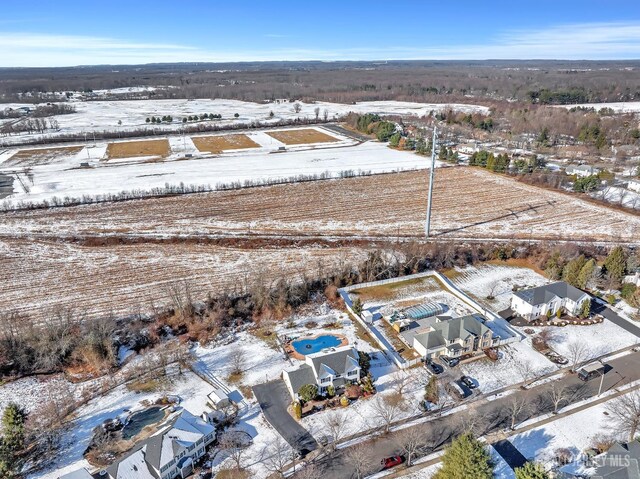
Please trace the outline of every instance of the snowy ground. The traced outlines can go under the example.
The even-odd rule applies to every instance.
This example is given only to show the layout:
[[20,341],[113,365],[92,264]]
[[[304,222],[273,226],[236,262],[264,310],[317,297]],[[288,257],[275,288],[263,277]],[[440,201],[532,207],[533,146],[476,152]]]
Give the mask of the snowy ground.
[[[275,154],[265,151],[232,153],[206,158],[193,158],[181,161],[160,161],[148,162],[143,158],[120,161],[94,161],[94,168],[76,168],[81,161],[86,161],[87,148],[67,161],[53,164],[33,166],[28,180],[25,174],[21,176],[29,191],[25,192],[18,181],[14,182],[15,193],[4,201],[40,201],[53,198],[92,196],[103,194],[137,190],[148,191],[153,188],[163,188],[166,184],[175,185],[181,184],[209,186],[215,188],[217,184],[224,183],[281,179],[302,175],[319,175],[325,173],[330,177],[338,177],[340,172],[348,170],[376,173],[426,168],[425,159],[410,152],[394,150],[379,142],[368,142],[355,146],[346,146],[342,144],[329,148],[288,151]],[[89,155],[102,155],[100,147],[90,151]],[[7,172],[16,168],[6,167]]]
[[580,104],[562,105],[558,105],[555,107],[570,109],[576,107],[594,108],[597,111],[603,108],[609,108],[613,109],[617,113],[631,113],[640,112],[640,102],[612,102],[610,103],[590,103]]
[[[568,448],[576,459],[584,450],[594,446],[595,441],[611,438],[621,440],[625,439],[616,429],[611,420],[611,414],[606,412],[610,409],[610,404],[606,402],[588,408],[582,411],[555,420],[547,424],[511,437],[510,440],[514,445],[527,459],[541,462],[549,466],[553,464],[556,456],[556,451],[560,448]],[[579,461],[563,467],[566,472],[579,472],[585,470],[583,465]]]
[[[514,287],[535,287],[549,283],[548,279],[529,268],[512,266],[505,263],[500,265],[490,264],[484,264],[478,267],[472,266],[464,268],[456,268],[451,277],[451,281],[464,292],[493,310],[497,312],[509,307],[512,293]],[[496,298],[492,300],[486,298],[491,294]]]
[[[170,99],[168,100],[74,101],[70,102],[77,109],[76,113],[55,116],[60,128],[59,132],[46,134],[47,139],[53,136],[76,134],[81,140],[84,132],[97,131],[105,131],[122,132],[141,129],[157,131],[178,131],[182,126],[181,119],[190,115],[215,114],[222,114],[222,120],[211,122],[207,121],[198,123],[214,123],[219,125],[248,124],[258,121],[265,123],[275,123],[282,120],[305,119],[315,119],[315,108],[320,108],[320,117],[324,118],[325,110],[329,119],[343,116],[350,112],[362,113],[376,113],[382,115],[400,115],[425,116],[443,110],[451,109],[468,113],[489,113],[489,107],[470,104],[435,104],[395,101],[381,101],[361,102],[354,104],[338,104],[325,102],[307,103],[300,102],[300,113],[295,113],[293,103],[256,103],[222,99]],[[26,134],[0,138],[0,143],[7,145],[34,138],[40,138],[44,135]],[[152,116],[161,117],[167,115],[174,116],[173,124],[148,124],[145,119]],[[21,106],[35,107],[28,104],[4,104],[3,108],[17,108]],[[233,117],[237,112],[238,118]]]
[[[536,333],[547,328],[551,333],[551,338],[548,342],[551,349],[571,360],[577,355],[580,362],[585,361],[637,344],[639,340],[635,335],[606,320],[596,325],[581,326],[572,325],[561,327],[531,327]],[[574,345],[584,345],[580,350],[579,354],[574,351],[578,348]],[[527,329],[520,327],[520,331]]]
[[469,363],[461,364],[459,368],[463,374],[469,376],[477,382],[481,392],[486,393],[522,382],[529,381],[546,374],[556,371],[557,367],[543,355],[535,351],[531,346],[530,338],[520,342],[512,343],[500,348],[500,359],[495,362],[487,358],[483,358]]
[[591,196],[616,204],[618,204],[630,208],[640,208],[640,193],[621,187],[605,187],[603,190],[592,193]]

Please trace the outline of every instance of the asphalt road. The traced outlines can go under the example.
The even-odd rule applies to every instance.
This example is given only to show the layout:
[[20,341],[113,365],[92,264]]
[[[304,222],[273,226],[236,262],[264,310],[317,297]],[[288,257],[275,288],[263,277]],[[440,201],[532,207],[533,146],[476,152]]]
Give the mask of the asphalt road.
[[[460,413],[438,418],[412,427],[423,429],[426,447],[424,453],[428,454],[443,447],[466,427],[471,429],[478,436],[504,429],[510,426],[510,420],[508,408],[514,397],[524,397],[530,406],[530,410],[518,416],[518,422],[553,411],[553,406],[548,399],[549,383],[524,391],[520,390],[508,396],[491,401],[481,399],[469,404],[469,410]],[[611,368],[605,375],[602,393],[640,378],[640,352],[634,353],[606,362]],[[352,461],[348,457],[350,448],[343,448],[322,459],[319,464],[323,470],[323,479],[350,479],[356,476]],[[372,473],[378,470],[381,459],[400,452],[398,445],[398,432],[393,432],[386,435],[364,443],[368,453],[370,466],[365,473]],[[563,384],[571,394],[570,404],[586,398],[597,396],[601,380],[597,378],[585,383],[579,380],[574,373],[554,382],[555,385]]]
[[289,413],[287,409],[291,399],[283,381],[279,379],[252,387],[255,396],[259,403],[264,415],[267,420],[279,433],[287,442],[290,446],[303,454],[315,450],[318,444],[308,431],[301,426]]
[[602,304],[598,302],[594,302],[592,309],[596,313],[600,314],[608,320],[620,327],[633,334],[640,338],[640,327],[628,321],[621,317],[613,310],[609,306]]

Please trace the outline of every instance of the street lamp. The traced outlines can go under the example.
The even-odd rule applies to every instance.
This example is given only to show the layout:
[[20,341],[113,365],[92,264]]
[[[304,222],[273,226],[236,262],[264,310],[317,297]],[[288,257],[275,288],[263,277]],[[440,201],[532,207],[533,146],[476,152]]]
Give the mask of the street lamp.
[[604,380],[605,368],[606,367],[602,361],[599,361],[603,368],[601,372],[601,379],[598,392],[598,398],[601,394]]

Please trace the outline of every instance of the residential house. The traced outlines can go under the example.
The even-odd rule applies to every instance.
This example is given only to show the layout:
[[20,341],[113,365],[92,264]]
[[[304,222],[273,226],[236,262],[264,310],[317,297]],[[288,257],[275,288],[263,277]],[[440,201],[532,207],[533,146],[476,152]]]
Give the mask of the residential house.
[[591,478],[594,479],[640,479],[640,444],[637,440],[627,443],[615,444],[604,454],[595,458],[596,472]]
[[408,343],[411,339],[413,349],[426,359],[435,358],[441,356],[446,356],[455,358],[474,354],[500,344],[500,338],[485,324],[487,320],[481,314],[474,314],[461,317],[453,318],[438,316],[431,319],[431,323],[422,327],[402,333],[403,340]]
[[58,477],[58,479],[94,479],[92,475],[85,469],[81,469],[63,475]]
[[601,170],[590,165],[585,164],[576,166],[572,165],[566,167],[566,175],[575,175],[581,177],[585,177],[599,174]]
[[630,179],[627,184],[627,188],[630,190],[640,193],[640,180],[634,179]]
[[624,283],[630,283],[640,287],[640,271],[636,272],[632,274],[624,276]]
[[561,281],[534,288],[517,291],[512,294],[511,303],[511,309],[518,315],[528,321],[532,321],[547,316],[555,315],[559,309],[564,309],[568,314],[576,316],[579,313],[584,301],[590,300],[591,296],[587,293],[566,283]]
[[[105,479],[164,479],[185,478],[193,473],[194,462],[205,454],[206,447],[214,441],[216,436],[215,427],[209,424],[185,410],[181,410],[172,415],[159,429],[156,433],[136,445],[134,449],[100,473],[99,476]],[[82,474],[87,470],[81,470],[74,473],[80,475],[67,477],[63,475],[63,479],[87,479]]]
[[317,384],[319,395],[325,395],[328,387],[333,386],[337,392],[348,384],[353,384],[359,381],[361,371],[358,352],[351,346],[347,345],[339,348],[331,348],[305,356],[305,363],[299,366],[283,370],[283,379],[291,395],[295,399],[301,387],[307,384]]

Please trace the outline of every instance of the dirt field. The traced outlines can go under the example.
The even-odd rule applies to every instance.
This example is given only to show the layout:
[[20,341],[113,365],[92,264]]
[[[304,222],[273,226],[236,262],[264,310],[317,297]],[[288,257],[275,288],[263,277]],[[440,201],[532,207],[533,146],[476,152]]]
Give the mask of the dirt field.
[[[43,233],[55,235],[67,233],[102,234],[153,234],[172,235],[194,232],[201,234],[245,233],[275,235],[358,235],[391,237],[422,234],[426,208],[427,185],[426,171],[422,171],[277,186],[112,204],[4,214],[0,223],[0,234],[20,234]],[[640,217],[581,200],[576,197],[527,185],[477,169],[460,167],[437,169],[432,224],[435,238],[570,239],[592,239],[614,241],[637,241],[640,236]]]
[[51,311],[58,307],[76,307],[95,315],[117,314],[122,315],[148,311],[167,302],[167,283],[187,281],[194,294],[194,298],[204,299],[207,293],[222,288],[243,288],[245,281],[262,278],[266,281],[283,272],[293,278],[305,271],[316,273],[320,261],[325,268],[339,261],[364,259],[364,251],[354,249],[318,248],[246,249],[226,248],[203,244],[145,244],[92,247],[45,241],[15,240],[0,241],[0,275],[3,279],[3,286],[0,292],[0,302],[4,311],[16,310],[41,320]]
[[107,157],[110,159],[115,159],[147,156],[166,157],[170,154],[170,149],[168,140],[164,139],[159,139],[157,140],[146,140],[109,143],[107,149]]
[[287,145],[295,145],[317,143],[334,142],[339,141],[338,139],[314,128],[303,128],[305,129],[285,130],[266,132],[268,135]]
[[82,150],[83,146],[75,146],[71,147],[48,148],[38,149],[20,150],[3,163],[2,166],[14,166],[25,167],[55,163],[56,161],[60,161],[65,157],[76,154]]
[[229,135],[191,137],[192,140],[197,149],[202,152],[219,153],[228,150],[254,148],[259,148],[260,146],[246,135],[242,134],[233,134]]

